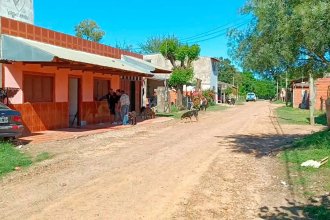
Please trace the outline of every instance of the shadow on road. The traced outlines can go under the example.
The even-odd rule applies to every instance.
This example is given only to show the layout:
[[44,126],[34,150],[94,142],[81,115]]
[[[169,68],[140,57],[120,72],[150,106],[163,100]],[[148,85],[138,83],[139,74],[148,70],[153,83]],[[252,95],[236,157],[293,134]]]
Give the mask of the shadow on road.
[[272,220],[276,220],[281,219],[290,220],[295,219],[293,220],[310,219],[316,219],[323,220],[330,219],[330,195],[324,195],[316,199],[314,199],[308,204],[304,204],[299,202],[293,201],[287,201],[287,206],[274,207],[270,208],[270,207],[260,207],[260,213],[258,214],[261,219]]
[[215,136],[222,139],[219,143],[221,146],[224,143],[232,148],[233,152],[252,154],[259,158],[266,156],[269,156],[280,151],[284,148],[293,143],[293,141],[303,136],[291,135],[233,135],[231,136]]

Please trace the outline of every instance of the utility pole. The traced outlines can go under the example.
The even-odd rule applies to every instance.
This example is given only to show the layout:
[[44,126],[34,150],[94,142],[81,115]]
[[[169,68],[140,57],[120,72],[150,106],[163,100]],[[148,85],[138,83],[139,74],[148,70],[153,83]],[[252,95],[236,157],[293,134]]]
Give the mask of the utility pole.
[[288,86],[288,73],[286,71],[286,82],[285,87],[287,90]]
[[277,101],[279,98],[279,82],[277,77],[277,84],[276,97]]

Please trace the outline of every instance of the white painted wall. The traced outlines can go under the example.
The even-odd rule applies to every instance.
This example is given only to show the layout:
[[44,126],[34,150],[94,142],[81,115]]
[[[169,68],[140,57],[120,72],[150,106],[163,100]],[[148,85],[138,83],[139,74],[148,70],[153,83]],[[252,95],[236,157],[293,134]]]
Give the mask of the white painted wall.
[[[211,89],[217,94],[218,82],[218,71],[216,67],[216,61],[213,59],[209,57],[200,57],[200,58],[192,63],[194,70],[195,75],[194,78],[198,78],[202,80],[202,90],[206,90]],[[161,54],[155,54],[151,55],[144,55],[144,60],[149,61],[154,64],[160,66],[165,67],[171,69],[172,67],[170,61],[165,59]]]
[[33,0],[0,0],[0,16],[5,17],[16,20],[32,24],[34,24],[34,13]]

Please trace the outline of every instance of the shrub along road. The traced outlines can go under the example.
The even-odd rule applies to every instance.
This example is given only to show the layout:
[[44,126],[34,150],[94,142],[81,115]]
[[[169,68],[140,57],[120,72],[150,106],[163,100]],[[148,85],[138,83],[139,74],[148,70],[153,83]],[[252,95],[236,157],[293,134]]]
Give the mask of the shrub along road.
[[28,146],[30,153],[35,154],[46,150],[55,157],[28,169],[5,177],[0,183],[0,219],[203,219],[213,218],[220,219],[247,219],[280,217],[287,214],[293,217],[307,217],[301,211],[305,205],[292,202],[300,199],[291,189],[286,167],[276,158],[269,156],[270,152],[289,142],[303,133],[310,133],[310,126],[303,129],[292,129],[289,125],[281,129],[274,119],[269,102],[255,102],[221,111],[201,113],[199,122],[187,123],[175,120],[161,124],[146,125],[75,139]]

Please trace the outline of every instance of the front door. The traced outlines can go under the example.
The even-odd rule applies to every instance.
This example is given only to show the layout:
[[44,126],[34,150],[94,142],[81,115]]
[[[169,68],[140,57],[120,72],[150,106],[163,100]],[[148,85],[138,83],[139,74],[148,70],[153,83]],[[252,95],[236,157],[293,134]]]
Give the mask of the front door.
[[79,111],[80,97],[80,79],[78,78],[69,78],[69,126],[71,127],[75,127],[80,126],[80,116]]
[[136,110],[135,108],[136,106],[135,107],[136,99],[136,93],[135,89],[136,89],[135,85],[135,81],[130,81],[130,109],[131,111],[135,111]]

